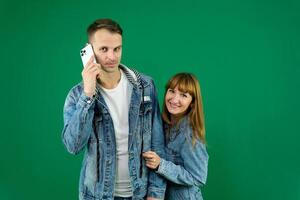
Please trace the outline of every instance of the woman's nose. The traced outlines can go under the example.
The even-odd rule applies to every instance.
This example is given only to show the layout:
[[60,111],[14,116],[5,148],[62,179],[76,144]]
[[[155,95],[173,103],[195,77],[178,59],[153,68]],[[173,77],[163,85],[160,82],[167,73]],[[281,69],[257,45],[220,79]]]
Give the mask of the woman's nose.
[[173,103],[178,103],[179,101],[179,95],[175,94],[174,95],[171,100],[172,100]]

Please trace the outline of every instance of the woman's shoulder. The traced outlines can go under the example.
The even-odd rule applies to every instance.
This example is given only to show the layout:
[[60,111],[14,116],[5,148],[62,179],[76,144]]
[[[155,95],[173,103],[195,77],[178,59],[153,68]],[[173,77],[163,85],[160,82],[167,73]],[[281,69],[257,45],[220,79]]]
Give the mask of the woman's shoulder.
[[193,133],[194,131],[192,127],[191,122],[188,117],[189,116],[187,116],[183,118],[180,124],[180,130],[179,128],[180,134],[182,134],[185,138],[185,142],[195,147],[198,146],[202,148],[205,148],[206,146],[204,142],[198,137],[194,137]]
[[180,134],[184,135],[187,140],[193,139],[192,138],[193,134],[193,130],[191,124],[191,123],[188,116],[186,116],[182,118],[179,124],[179,130]]

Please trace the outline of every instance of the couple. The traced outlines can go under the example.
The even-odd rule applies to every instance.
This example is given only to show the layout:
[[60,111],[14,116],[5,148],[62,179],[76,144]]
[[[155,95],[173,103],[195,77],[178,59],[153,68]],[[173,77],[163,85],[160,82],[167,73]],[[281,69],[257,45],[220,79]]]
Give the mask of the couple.
[[73,154],[79,153],[82,149],[86,149],[81,171],[79,189],[79,200],[138,200],[145,199],[149,200],[168,199],[172,200],[203,199],[199,187],[206,183],[208,158],[205,146],[205,130],[201,96],[199,83],[193,75],[188,73],[181,73],[176,75],[167,82],[162,115],[162,121],[155,89],[152,79],[120,63],[122,52],[122,30],[119,24],[110,19],[98,19],[89,26],[87,30],[89,43],[92,44],[97,63],[93,62],[93,56],[82,71],[83,81],[71,89],[66,99],[64,107],[64,127],[62,135],[63,142],[69,152]]

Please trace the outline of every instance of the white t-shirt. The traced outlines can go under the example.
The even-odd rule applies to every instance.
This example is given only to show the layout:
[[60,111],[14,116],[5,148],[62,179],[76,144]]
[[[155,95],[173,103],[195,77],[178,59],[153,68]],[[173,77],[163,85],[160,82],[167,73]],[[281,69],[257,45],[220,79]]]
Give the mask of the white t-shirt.
[[128,80],[127,80],[126,76],[122,70],[120,70],[121,74],[121,78],[116,88],[110,89],[106,89],[101,86],[101,92],[108,107],[111,116],[113,121],[116,140],[116,155],[117,159],[116,168],[116,178],[115,191],[114,195],[121,197],[129,197],[133,196],[131,183],[129,174],[128,161],[128,142],[129,128],[128,119],[129,113],[130,95],[131,93]]

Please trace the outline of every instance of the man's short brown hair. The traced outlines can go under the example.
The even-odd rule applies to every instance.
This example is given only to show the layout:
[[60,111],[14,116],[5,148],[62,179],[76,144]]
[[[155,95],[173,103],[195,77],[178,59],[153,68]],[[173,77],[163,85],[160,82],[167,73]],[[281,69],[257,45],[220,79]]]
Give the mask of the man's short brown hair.
[[87,29],[87,33],[89,38],[98,30],[103,29],[105,29],[111,32],[112,33],[117,33],[121,35],[122,37],[122,31],[123,33],[121,26],[116,22],[111,19],[107,19],[109,18],[105,19],[99,19],[95,20],[92,24],[89,25]]

